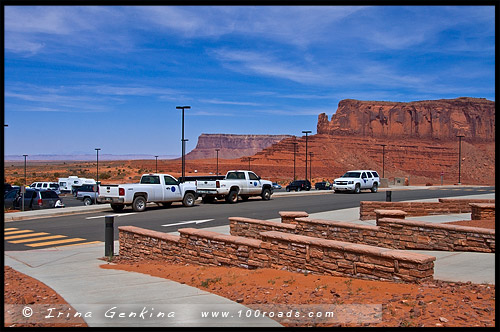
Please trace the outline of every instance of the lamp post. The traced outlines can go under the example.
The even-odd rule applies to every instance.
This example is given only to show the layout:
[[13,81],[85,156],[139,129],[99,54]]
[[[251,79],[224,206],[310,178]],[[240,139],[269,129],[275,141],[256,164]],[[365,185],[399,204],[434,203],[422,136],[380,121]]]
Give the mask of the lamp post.
[[[101,150],[101,148],[95,148],[96,152],[97,169],[96,176],[96,183],[98,187],[99,183],[99,179],[98,174],[99,174],[98,161],[99,150]],[[95,204],[97,204],[97,195],[95,195]]]
[[307,157],[308,151],[307,153],[308,147],[308,134],[312,132],[309,130],[307,131],[303,131],[301,132],[306,134],[306,142],[305,159],[305,179],[307,182]]
[[23,212],[25,207],[24,205],[25,201],[24,203],[25,190],[27,182],[26,171],[26,159],[28,155],[26,154],[24,154],[24,187],[22,191],[22,210]]
[[383,175],[382,178],[385,178],[385,148],[386,144],[381,144],[381,145],[383,148],[383,166],[382,164],[383,168],[383,173],[382,171]]
[[462,184],[461,183],[461,139],[465,136],[462,134],[457,134],[459,135],[455,136],[459,138],[459,162],[458,167],[459,165],[459,169],[458,176],[459,174],[458,181],[458,185]]
[[184,113],[185,109],[189,109],[192,107],[188,106],[177,106],[176,109],[181,109],[182,111],[182,140],[181,138],[182,144],[182,178],[181,182],[184,182],[185,172],[185,148],[184,129]]
[[309,152],[310,160],[309,158],[310,166],[309,164],[310,168],[309,166],[310,175],[309,173],[310,177],[312,183],[312,160],[313,152]]
[[218,162],[219,164],[218,157],[220,149],[215,149],[216,153],[216,176],[218,176]]
[[296,150],[298,143],[299,142],[292,142],[292,143],[294,147],[294,164],[293,162],[294,167],[293,180],[296,180]]
[[156,161],[156,173],[158,173],[158,166],[157,161],[159,156],[155,155]]

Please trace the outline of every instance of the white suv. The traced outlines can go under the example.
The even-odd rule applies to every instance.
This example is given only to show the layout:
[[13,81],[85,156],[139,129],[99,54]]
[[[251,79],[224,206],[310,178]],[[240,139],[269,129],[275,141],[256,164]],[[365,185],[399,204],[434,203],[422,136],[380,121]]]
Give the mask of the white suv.
[[59,185],[58,183],[52,182],[35,182],[30,185],[30,186],[32,189],[39,190],[50,190],[54,191],[58,194],[60,194]]
[[371,170],[355,170],[347,172],[341,177],[334,180],[333,188],[335,192],[346,191],[354,192],[358,194],[361,190],[366,189],[370,189],[374,193],[378,191],[378,187],[380,182],[379,174],[375,171]]

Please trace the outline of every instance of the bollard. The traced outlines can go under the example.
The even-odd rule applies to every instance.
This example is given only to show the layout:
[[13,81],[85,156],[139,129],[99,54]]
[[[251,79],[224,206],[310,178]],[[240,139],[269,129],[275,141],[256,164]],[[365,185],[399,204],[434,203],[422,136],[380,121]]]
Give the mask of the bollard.
[[386,202],[391,202],[392,200],[392,191],[386,191]]
[[108,257],[112,257],[114,253],[114,216],[105,216],[105,256]]

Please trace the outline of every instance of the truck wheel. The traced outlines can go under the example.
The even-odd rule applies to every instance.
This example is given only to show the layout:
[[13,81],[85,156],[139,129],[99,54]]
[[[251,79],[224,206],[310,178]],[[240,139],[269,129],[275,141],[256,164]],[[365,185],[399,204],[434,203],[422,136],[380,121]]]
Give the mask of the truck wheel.
[[360,192],[360,186],[361,185],[357,184],[355,186],[354,192],[355,194],[359,194]]
[[290,192],[290,188],[288,187],[286,187],[286,192]]
[[89,197],[85,197],[83,201],[83,204],[86,206],[91,205],[93,204],[93,200]]
[[111,204],[111,209],[112,207],[113,211],[117,212],[121,212],[124,208],[124,205],[120,204]]
[[233,191],[235,190],[231,191],[230,192],[226,197],[226,202],[231,203],[236,203],[238,199],[238,195],[237,191]]
[[264,189],[261,195],[262,199],[265,200],[270,200],[271,196],[271,191],[267,188],[265,189]]
[[136,196],[132,204],[132,207],[135,212],[143,212],[146,208],[146,199],[142,196]]
[[378,190],[378,184],[376,183],[374,183],[371,189],[372,194],[373,193],[376,193]]
[[193,193],[186,193],[182,202],[183,202],[183,205],[187,207],[192,207],[194,205],[195,201],[195,197]]

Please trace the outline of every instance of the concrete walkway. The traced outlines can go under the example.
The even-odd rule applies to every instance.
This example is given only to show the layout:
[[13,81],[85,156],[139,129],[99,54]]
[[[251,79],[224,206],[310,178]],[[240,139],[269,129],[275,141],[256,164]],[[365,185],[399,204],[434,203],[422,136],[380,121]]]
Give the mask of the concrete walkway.
[[[264,327],[281,326],[276,322],[268,318],[240,318],[249,308],[219,296],[186,285],[160,278],[138,273],[104,269],[98,266],[107,263],[99,259],[104,256],[104,243],[98,244],[24,251],[12,251],[4,253],[5,265],[41,281],[58,293],[79,312],[85,313],[89,312],[93,315],[85,319],[88,325],[94,327],[104,327],[153,326],[162,327],[185,326],[196,327],[227,326]],[[435,279],[479,283],[495,284],[495,254],[454,252],[416,251],[437,257],[435,264]],[[347,209],[311,214],[310,218],[315,218],[354,222],[375,225],[375,220],[359,221],[359,208]],[[418,220],[437,222],[470,219],[470,213],[460,215],[447,215],[410,218]],[[228,312],[228,318],[202,318],[203,312]],[[229,234],[229,225],[206,229],[222,233]],[[474,198],[495,198],[493,193],[483,195],[474,195]],[[119,312],[127,316],[136,312],[136,317],[119,317]],[[157,313],[163,313],[164,317],[156,318]],[[119,247],[116,240],[115,251]],[[145,309],[146,314],[141,316]]]

